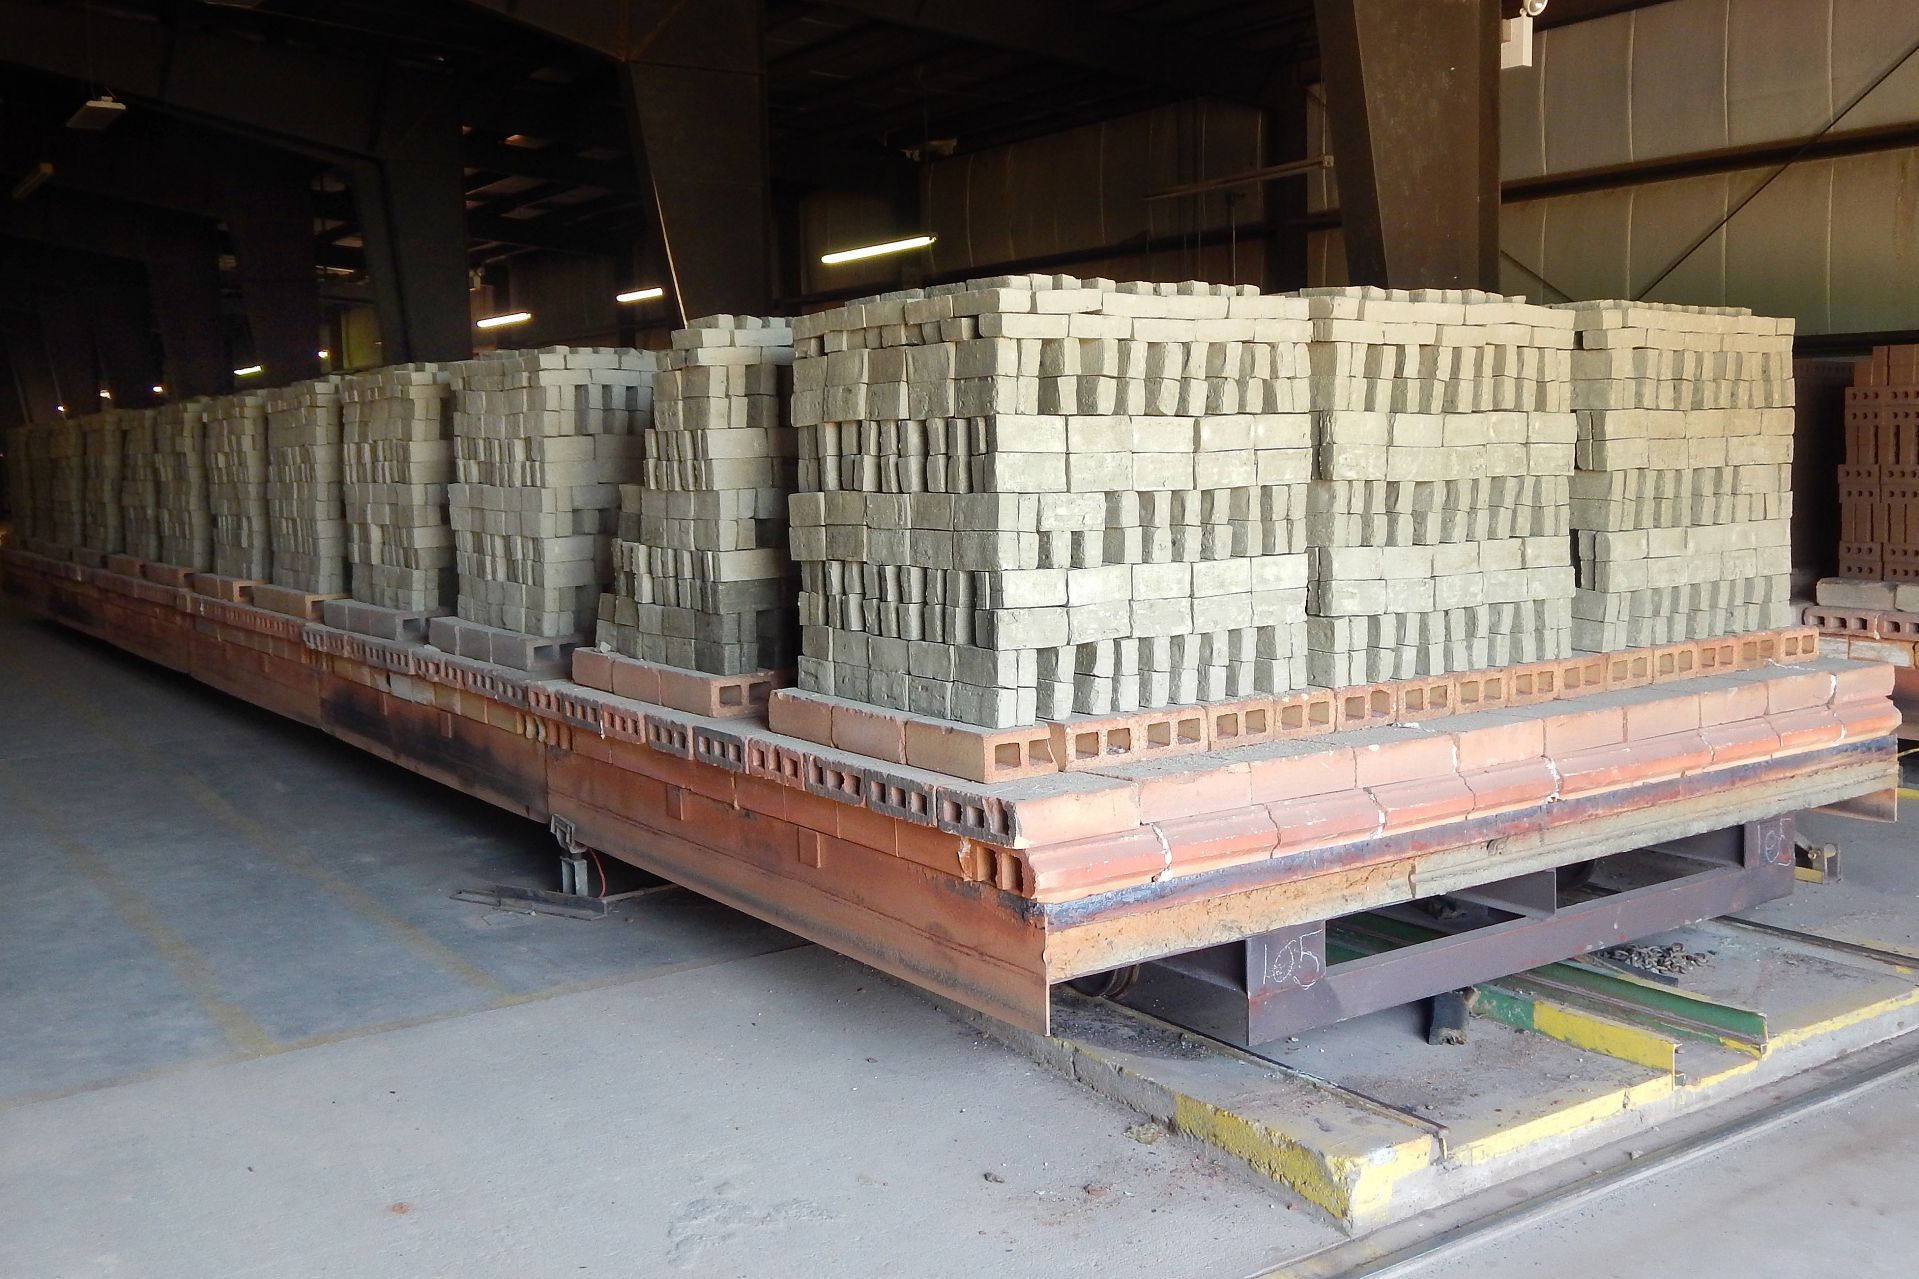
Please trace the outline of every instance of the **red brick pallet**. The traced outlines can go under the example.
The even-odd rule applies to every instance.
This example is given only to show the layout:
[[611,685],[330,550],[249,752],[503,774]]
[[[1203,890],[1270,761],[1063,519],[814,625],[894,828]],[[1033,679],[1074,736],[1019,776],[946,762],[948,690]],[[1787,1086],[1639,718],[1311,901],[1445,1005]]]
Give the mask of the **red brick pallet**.
[[1116,967],[1894,788],[1889,667],[1818,658],[1791,631],[1739,639],[1773,647],[1759,665],[1664,679],[1628,660],[1610,688],[1604,670],[1581,696],[1438,716],[1405,690],[1357,689],[1353,715],[1306,735],[1194,750],[1166,759],[1129,758],[998,783],[977,782],[776,733],[754,718],[700,715],[443,653],[419,644],[381,640],[51,557],[10,551],[0,555],[9,590],[45,614],[518,813],[568,824],[575,839],[980,1010],[1036,1030],[1048,1025],[1050,984]]

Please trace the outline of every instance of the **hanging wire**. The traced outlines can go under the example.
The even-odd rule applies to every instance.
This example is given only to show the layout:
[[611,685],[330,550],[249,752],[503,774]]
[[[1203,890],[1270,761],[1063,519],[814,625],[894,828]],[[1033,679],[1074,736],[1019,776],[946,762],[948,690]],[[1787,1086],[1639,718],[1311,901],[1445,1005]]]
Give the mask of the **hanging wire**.
[[1919,41],[1915,41],[1904,53],[1855,95],[1821,128],[1802,142],[1791,155],[1675,258],[1647,285],[1634,295],[1634,301],[1643,299],[1732,220],[1747,205],[1829,133],[1862,101],[1915,56],[1919,54]]

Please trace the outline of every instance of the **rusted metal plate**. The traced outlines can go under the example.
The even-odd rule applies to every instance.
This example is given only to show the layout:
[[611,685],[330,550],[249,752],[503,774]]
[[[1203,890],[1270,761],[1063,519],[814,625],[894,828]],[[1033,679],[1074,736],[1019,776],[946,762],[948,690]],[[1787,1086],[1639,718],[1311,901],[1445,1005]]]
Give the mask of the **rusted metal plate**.
[[624,799],[618,812],[599,806],[609,795],[637,796],[636,776],[605,762],[572,752],[555,752],[550,769],[555,814],[570,819],[581,842],[893,975],[1015,1025],[1044,1033],[1048,1025],[1049,983],[1042,969],[1043,936],[1029,903],[987,885],[926,869],[911,861],[743,808],[726,814],[716,800],[687,810],[676,822],[667,805]]
[[500,807],[544,823],[549,815],[545,769],[545,747],[536,740],[434,706],[420,705],[329,674],[324,677],[320,706],[321,725],[332,735],[415,772]]

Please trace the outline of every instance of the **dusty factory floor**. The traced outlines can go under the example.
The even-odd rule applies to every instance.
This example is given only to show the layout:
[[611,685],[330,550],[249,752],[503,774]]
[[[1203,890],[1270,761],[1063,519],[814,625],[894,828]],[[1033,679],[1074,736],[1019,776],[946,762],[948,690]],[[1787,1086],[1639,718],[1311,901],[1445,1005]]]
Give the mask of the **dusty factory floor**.
[[[520,914],[454,900],[455,891],[498,883],[552,886],[558,859],[544,831],[116,651],[0,607],[0,1213],[0,1275],[79,1277],[720,1275],[1246,1276],[1344,1255],[1341,1234],[1309,1206],[952,1019],[897,983],[682,891],[657,891],[595,922]],[[1844,1259],[1855,1275],[1919,1243],[1907,1154],[1919,1140],[1919,1089],[1908,1078],[1531,1227],[1522,1237],[1420,1263],[1420,1273],[1641,1275],[1684,1236],[1720,1239],[1711,1255],[1682,1247],[1693,1275],[1767,1274],[1785,1258]],[[1857,922],[1861,941],[1896,946],[1919,915],[1912,823],[1889,829],[1844,823],[1847,881],[1796,907]],[[1429,1052],[1385,1016],[1353,1029],[1341,1043],[1395,1036],[1395,1063]]]

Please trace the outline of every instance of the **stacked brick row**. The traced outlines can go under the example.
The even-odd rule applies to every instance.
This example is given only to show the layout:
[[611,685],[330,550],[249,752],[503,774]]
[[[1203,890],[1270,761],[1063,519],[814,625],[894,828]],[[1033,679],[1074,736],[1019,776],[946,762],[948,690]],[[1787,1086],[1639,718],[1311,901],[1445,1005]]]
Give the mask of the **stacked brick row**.
[[120,498],[124,547],[127,555],[145,561],[159,561],[161,556],[161,534],[158,507],[158,442],[160,409],[129,410],[125,414],[126,426],[123,436]]
[[41,428],[32,459],[35,470],[34,485],[46,539],[62,546],[77,547],[82,545],[85,482],[82,432],[79,423],[73,420],[59,420]]
[[259,392],[243,392],[213,399],[207,409],[206,444],[210,508],[213,516],[213,571],[219,575],[258,582],[269,580],[272,560],[271,527],[267,497],[269,476],[265,396]]
[[1308,601],[1308,683],[1335,687],[1557,658],[1569,651],[1573,580],[1565,512],[1573,455],[1573,422],[1566,385],[1572,318],[1522,300],[1466,290],[1309,289],[1315,458],[1307,530],[1312,569]]
[[15,541],[39,537],[37,505],[35,499],[32,466],[34,432],[32,428],[23,426],[8,429],[0,443],[4,445],[9,510],[12,531]]
[[266,392],[265,400],[268,476],[266,498],[271,531],[271,584],[311,594],[339,595],[347,592],[346,529],[343,502],[343,467],[339,378],[323,377]]
[[1698,639],[1789,624],[1791,475],[1794,417],[1791,323],[1734,309],[1591,301],[1563,307],[1576,321],[1578,348],[1572,358],[1572,395],[1579,426],[1572,512],[1579,580],[1573,608],[1575,649],[1593,652]]
[[205,457],[205,417],[209,400],[202,398],[164,406],[154,411],[154,479],[153,500],[157,508],[159,562],[181,568],[205,571],[212,567],[212,519],[209,503]]
[[81,545],[100,554],[119,554],[124,544],[121,503],[121,474],[125,414],[109,409],[82,419],[80,425],[83,455],[83,499]]
[[453,477],[453,395],[447,366],[421,363],[384,368],[346,378],[341,390],[345,513],[353,597],[361,602],[414,614],[442,615],[452,611],[456,593],[453,535],[448,519],[448,486]]
[[790,668],[796,659],[795,576],[788,544],[788,503],[795,485],[797,445],[788,414],[794,339],[789,320],[722,315],[699,320],[674,334],[664,367],[654,376],[652,422],[642,433],[645,455],[638,484],[622,485],[619,539],[614,545],[614,589],[601,598],[596,641],[602,648],[649,661],[725,675]]
[[793,557],[800,563],[801,689],[989,728],[1288,689],[1303,681],[1305,616],[1304,491],[1311,469],[1306,302],[1206,284],[1158,285],[1024,275],[891,294],[796,320],[793,416],[800,447],[799,493],[791,504]]
[[1839,469],[1841,524],[1837,569],[1843,578],[1919,582],[1919,345],[1881,346],[1856,366],[1854,385],[1846,390],[1844,432],[1845,463]]
[[639,474],[640,433],[651,417],[651,381],[660,359],[656,353],[624,349],[547,348],[507,352],[453,366],[455,476],[448,495],[459,582],[457,613],[464,620],[536,637],[573,637],[593,630],[604,583],[612,578],[611,545],[618,528],[620,486]]

